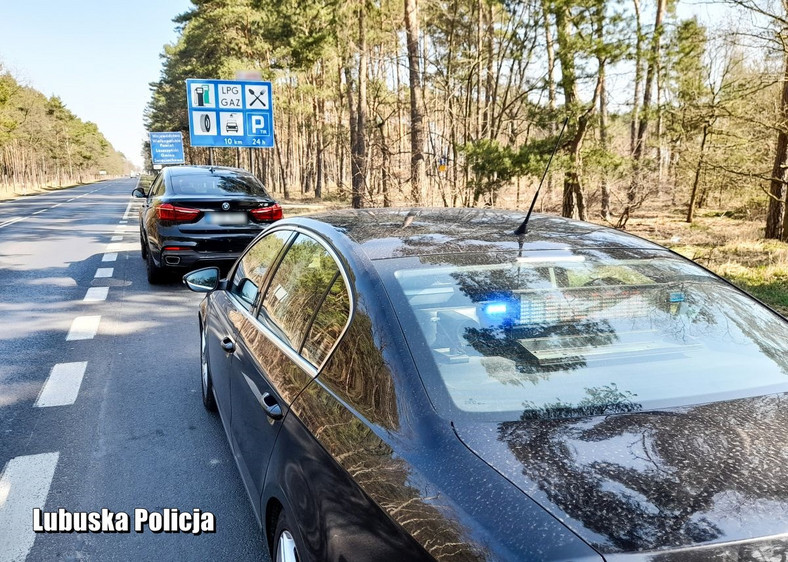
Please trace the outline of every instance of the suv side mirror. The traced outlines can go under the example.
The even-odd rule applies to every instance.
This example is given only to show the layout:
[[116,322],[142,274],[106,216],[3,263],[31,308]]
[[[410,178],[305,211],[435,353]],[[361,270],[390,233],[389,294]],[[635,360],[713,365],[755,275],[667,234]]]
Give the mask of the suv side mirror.
[[196,270],[183,276],[183,283],[192,291],[200,293],[208,293],[218,288],[220,283],[220,271],[218,267],[209,267]]
[[135,188],[132,192],[132,196],[138,198],[145,198],[148,196],[142,188]]

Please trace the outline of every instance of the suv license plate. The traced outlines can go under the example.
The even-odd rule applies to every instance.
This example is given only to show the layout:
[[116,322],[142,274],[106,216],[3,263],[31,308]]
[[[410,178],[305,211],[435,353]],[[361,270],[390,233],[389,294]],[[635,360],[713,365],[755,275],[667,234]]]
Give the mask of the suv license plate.
[[214,212],[207,216],[209,224],[224,225],[238,225],[247,223],[247,218],[246,213],[228,212],[220,213]]

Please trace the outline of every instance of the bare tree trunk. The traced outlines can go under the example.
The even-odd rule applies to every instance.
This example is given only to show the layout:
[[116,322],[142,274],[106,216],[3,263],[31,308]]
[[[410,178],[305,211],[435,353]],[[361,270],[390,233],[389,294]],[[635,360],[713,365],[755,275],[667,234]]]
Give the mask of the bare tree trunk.
[[354,186],[356,175],[356,168],[357,162],[354,151],[358,144],[357,137],[358,132],[357,123],[357,117],[356,108],[354,104],[353,89],[353,80],[352,73],[349,60],[344,69],[346,79],[348,112],[349,118],[349,128],[351,152],[351,186]]
[[494,83],[497,83],[497,76],[494,76],[493,43],[494,34],[493,9],[493,2],[484,2],[482,7],[483,21],[485,27],[484,36],[484,49],[486,61],[485,70],[485,82],[484,101],[481,136],[490,138],[494,138],[492,133],[493,129],[491,125],[492,115],[492,105],[494,102]]
[[[606,61],[604,57],[599,54],[598,60],[599,100],[600,122],[599,126],[600,136],[600,148],[604,151],[608,151],[608,116],[606,82]],[[601,217],[606,221],[610,221],[610,192],[607,175],[604,170],[601,181]],[[602,3],[598,6],[596,28],[597,39],[601,44],[604,40],[604,15],[605,4]]]
[[788,223],[785,219],[786,209],[786,195],[788,191],[785,184],[788,177],[788,133],[786,129],[788,125],[788,53],[785,57],[780,110],[780,119],[778,136],[770,186],[770,194],[765,232],[765,238],[788,240]]
[[641,92],[642,72],[642,36],[643,38],[639,0],[632,0],[636,18],[636,33],[635,56],[635,77],[633,99],[632,117],[630,125],[630,154],[634,154],[636,144],[637,128],[639,117],[639,108]]
[[[562,215],[566,217],[572,217],[577,209],[580,220],[586,220],[586,212],[580,174],[582,164],[581,159],[581,150],[590,115],[594,111],[601,82],[597,81],[594,98],[590,106],[578,119],[567,149],[571,159],[570,169],[565,172]],[[566,108],[570,112],[577,109],[578,102],[576,88],[576,71],[574,55],[574,51],[570,46],[572,38],[569,28],[568,13],[568,7],[558,5],[555,14],[558,49],[558,57],[561,64],[562,74],[561,80]]]
[[[547,0],[542,0],[541,4],[542,14],[544,21],[544,26],[545,40],[548,68],[547,67],[548,94],[548,108],[553,115],[556,108],[556,87],[554,74],[555,72],[555,64],[554,41],[550,26],[549,12],[547,8]],[[547,176],[546,194],[552,193],[553,185],[553,178],[551,173]],[[550,127],[551,133],[555,134],[557,125],[554,122]],[[542,198],[542,203],[544,202],[544,198]]]
[[659,61],[657,61],[656,80],[656,99],[657,121],[656,126],[657,148],[657,170],[658,174],[657,185],[657,192],[661,194],[663,187],[664,168],[663,161],[663,138],[664,134],[663,119],[662,96],[662,73],[660,67]]
[[316,79],[318,94],[313,105],[314,114],[315,138],[316,149],[315,160],[316,175],[315,188],[315,198],[322,198],[322,190],[324,179],[324,141],[325,143],[324,134],[325,103],[323,92],[324,80],[324,64],[321,59],[319,73]]
[[700,153],[695,172],[694,178],[686,221],[688,223],[692,223],[693,221],[698,193],[699,180],[703,165],[705,153],[705,149],[709,128],[709,123],[704,123],[700,148]]
[[282,193],[284,198],[289,198],[289,194],[287,177],[285,168],[282,161],[282,156],[280,147],[277,136],[274,139],[276,153],[277,155],[282,184]]
[[365,191],[366,177],[366,113],[367,97],[366,87],[367,83],[368,61],[366,48],[365,11],[364,0],[359,0],[359,42],[358,87],[358,98],[355,123],[356,129],[355,141],[352,145],[352,157],[351,161],[352,175],[352,208],[363,208],[363,195]]
[[404,0],[405,22],[409,70],[411,127],[410,131],[411,145],[411,197],[415,205],[419,205],[423,198],[423,191],[426,181],[426,165],[424,153],[425,139],[423,100],[420,71],[419,41],[420,37],[418,0]]
[[386,137],[387,121],[383,121],[379,127],[381,142],[381,148],[382,162],[381,177],[383,201],[383,207],[391,207],[390,188],[391,160],[391,152]]
[[662,23],[666,4],[666,0],[657,0],[657,7],[647,68],[643,100],[643,113],[640,119],[633,154],[634,162],[633,177],[628,190],[627,196],[628,204],[634,204],[641,192],[642,172],[641,165],[647,133],[649,120],[648,112],[651,102],[652,90],[655,72],[659,63],[660,41],[662,30]]

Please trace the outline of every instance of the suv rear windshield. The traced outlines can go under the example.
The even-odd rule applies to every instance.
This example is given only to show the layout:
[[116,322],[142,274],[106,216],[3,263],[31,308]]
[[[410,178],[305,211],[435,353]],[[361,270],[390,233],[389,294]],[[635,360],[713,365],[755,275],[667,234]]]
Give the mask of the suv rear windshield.
[[499,420],[595,415],[686,405],[788,390],[788,322],[698,266],[667,252],[596,250],[585,252],[531,252],[523,257],[470,254],[377,261],[427,389],[438,410],[450,416],[473,416]]
[[261,182],[254,176],[250,174],[211,172],[206,169],[205,173],[172,173],[169,179],[169,187],[173,194],[178,195],[219,196],[225,197],[229,195],[249,195],[259,197],[269,197]]

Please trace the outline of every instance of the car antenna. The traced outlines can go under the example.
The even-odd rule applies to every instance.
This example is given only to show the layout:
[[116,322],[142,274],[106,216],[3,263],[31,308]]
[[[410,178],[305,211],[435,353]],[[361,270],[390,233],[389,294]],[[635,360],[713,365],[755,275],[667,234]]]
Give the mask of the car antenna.
[[563,123],[562,127],[555,145],[549,159],[540,182],[534,196],[527,214],[523,222],[514,232],[515,235],[521,236],[527,233],[527,225],[533,210],[541,188],[549,169],[554,156],[558,148],[565,129],[568,122],[568,117],[566,117]]

